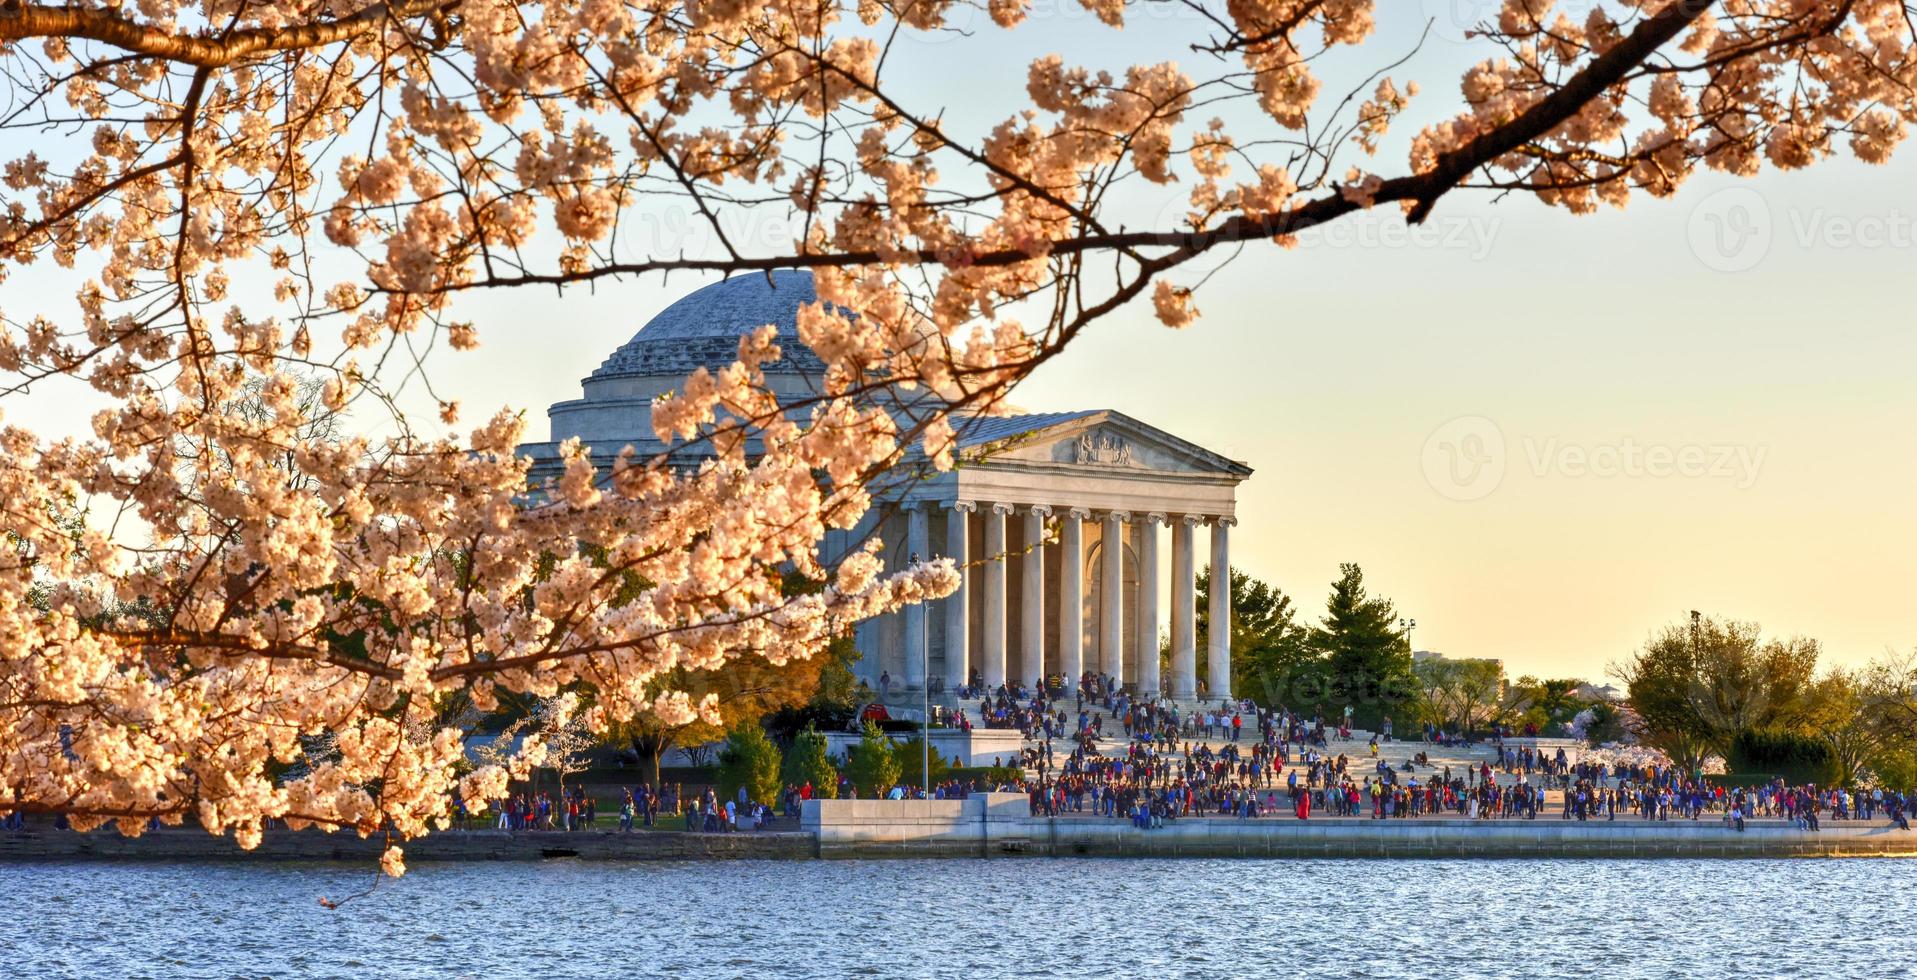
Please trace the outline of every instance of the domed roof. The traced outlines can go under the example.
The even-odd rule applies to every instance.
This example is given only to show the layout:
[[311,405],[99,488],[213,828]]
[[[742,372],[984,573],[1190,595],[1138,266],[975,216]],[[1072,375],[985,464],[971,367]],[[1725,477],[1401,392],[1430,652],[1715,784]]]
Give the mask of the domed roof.
[[676,301],[645,324],[630,340],[613,352],[587,380],[640,376],[667,376],[681,378],[702,366],[715,371],[737,360],[739,337],[767,323],[776,326],[782,358],[765,366],[767,373],[822,374],[826,368],[820,358],[799,341],[795,318],[799,306],[817,299],[812,274],[804,270],[780,270],[769,273],[745,273],[703,287]]

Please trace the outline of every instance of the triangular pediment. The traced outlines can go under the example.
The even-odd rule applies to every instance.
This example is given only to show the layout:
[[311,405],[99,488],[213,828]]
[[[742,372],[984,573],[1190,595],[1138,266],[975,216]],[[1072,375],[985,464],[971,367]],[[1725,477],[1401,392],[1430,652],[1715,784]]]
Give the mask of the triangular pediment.
[[965,457],[981,463],[995,462],[1043,465],[1119,473],[1127,472],[1185,473],[1244,478],[1252,472],[1249,467],[1157,428],[1110,410],[976,420],[981,424],[960,430]]

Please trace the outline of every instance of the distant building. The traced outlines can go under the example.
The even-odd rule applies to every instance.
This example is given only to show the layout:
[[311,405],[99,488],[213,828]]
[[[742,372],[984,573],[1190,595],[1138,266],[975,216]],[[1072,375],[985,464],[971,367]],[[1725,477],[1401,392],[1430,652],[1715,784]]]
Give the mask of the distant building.
[[1621,703],[1628,700],[1627,694],[1612,685],[1606,684],[1601,686],[1587,683],[1580,685],[1575,692],[1578,697],[1587,701],[1598,700],[1613,703]]

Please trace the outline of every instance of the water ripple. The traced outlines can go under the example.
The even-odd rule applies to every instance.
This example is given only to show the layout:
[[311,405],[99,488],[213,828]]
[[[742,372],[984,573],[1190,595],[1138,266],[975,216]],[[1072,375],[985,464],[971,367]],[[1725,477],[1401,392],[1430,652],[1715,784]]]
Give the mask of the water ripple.
[[[1884,896],[1903,894],[1912,865],[1892,861],[1531,860],[1489,861],[1003,859],[857,862],[418,864],[403,878],[336,912],[319,907],[317,895],[359,892],[370,879],[368,869],[342,865],[0,864],[0,889],[12,914],[0,917],[0,961],[20,977],[512,977],[537,975],[902,976],[930,978],[1273,975],[1397,978],[1585,975],[1600,963],[1612,975],[1728,975],[1734,963],[1762,963],[1765,974],[1820,974],[1865,964],[1908,964],[1917,946],[1906,921],[1886,929]],[[1814,915],[1802,904],[1811,895],[1852,897],[1818,904]]]

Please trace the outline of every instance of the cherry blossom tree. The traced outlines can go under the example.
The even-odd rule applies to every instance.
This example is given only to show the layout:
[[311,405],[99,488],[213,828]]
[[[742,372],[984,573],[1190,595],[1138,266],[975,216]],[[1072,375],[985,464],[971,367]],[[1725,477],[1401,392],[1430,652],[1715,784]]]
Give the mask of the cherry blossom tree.
[[[1483,54],[1398,163],[1377,159],[1383,137],[1421,90],[1376,39],[1379,18],[1411,14],[1366,0],[1078,0],[1104,26],[1074,33],[1085,49],[1031,61],[1024,94],[971,132],[897,86],[900,39],[934,34],[982,48],[1026,27],[1030,0],[737,1],[733,0],[3,0],[0,276],[74,282],[71,306],[1,310],[0,499],[8,547],[0,561],[0,809],[67,813],[76,828],[193,820],[250,847],[265,819],[408,838],[448,824],[454,794],[477,803],[504,794],[509,765],[454,775],[464,732],[449,701],[489,711],[501,694],[561,698],[595,731],[644,714],[684,722],[712,708],[652,682],[671,670],[714,671],[744,652],[806,657],[857,621],[955,588],[949,563],[881,568],[875,541],[843,558],[820,551],[826,530],[858,528],[878,480],[901,464],[951,465],[954,413],[995,411],[1013,386],[1101,318],[1137,299],[1173,328],[1197,318],[1195,259],[1387,206],[1420,223],[1457,190],[1520,193],[1577,213],[1675,193],[1693,172],[1802,168],[1837,153],[1883,162],[1913,116],[1910,11],[1897,0],[1503,0],[1470,35]],[[809,397],[775,397],[761,370],[781,354],[769,328],[744,336],[729,368],[697,372],[652,411],[657,432],[682,455],[598,460],[574,443],[551,486],[530,486],[520,416],[505,408],[453,437],[461,407],[437,398],[437,422],[408,415],[399,390],[434,345],[471,349],[489,329],[466,299],[518,288],[571,289],[672,270],[738,275],[794,266],[814,271],[820,300],[800,311],[799,334],[829,368]],[[714,255],[633,248],[622,219],[664,205],[687,210],[712,229]],[[1162,61],[1097,68],[1100,34],[1155,11],[1176,11],[1195,37],[1164,31]],[[56,437],[31,410],[37,391],[65,380],[107,400],[81,437]],[[1124,187],[1186,187],[1183,214],[1140,228],[1113,210]],[[727,237],[731,218],[787,216],[797,233],[774,248]],[[275,777],[320,733],[338,750],[293,778]],[[1364,61],[1358,88],[1327,92],[1323,62]],[[783,594],[787,571],[823,588]],[[390,422],[332,426],[343,412]]]

